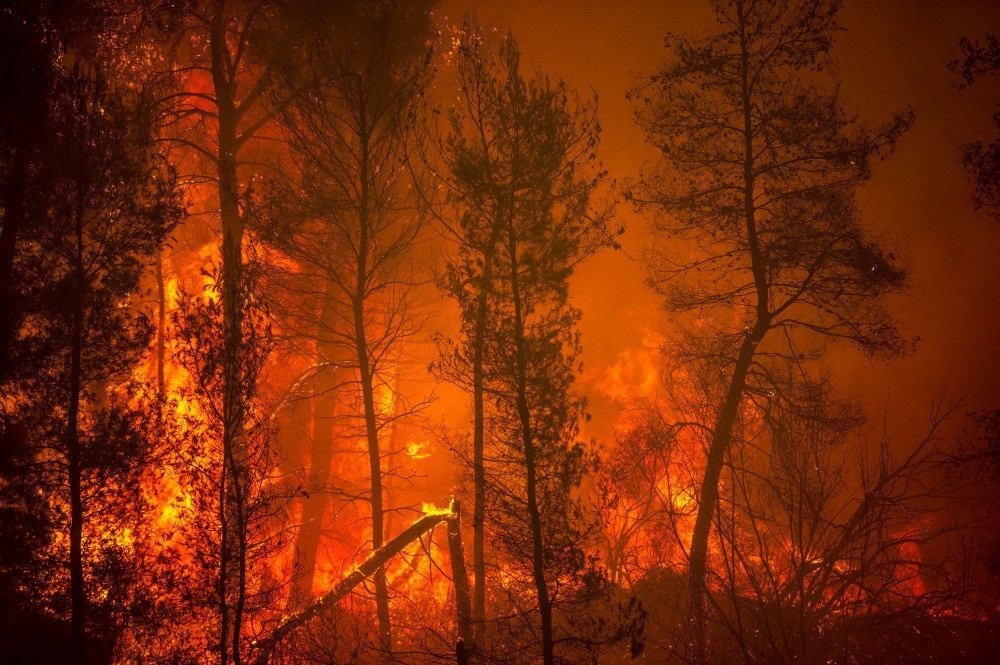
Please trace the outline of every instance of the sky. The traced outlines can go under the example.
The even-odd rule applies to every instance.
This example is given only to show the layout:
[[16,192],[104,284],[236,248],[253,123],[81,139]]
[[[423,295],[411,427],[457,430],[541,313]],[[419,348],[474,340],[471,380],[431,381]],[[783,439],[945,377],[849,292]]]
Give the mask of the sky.
[[[935,402],[961,400],[960,413],[1000,405],[1000,224],[972,211],[969,185],[957,159],[960,144],[996,134],[990,117],[1000,100],[1000,80],[985,81],[961,91],[946,64],[958,54],[957,38],[1000,31],[1000,2],[964,0],[847,0],[840,17],[844,30],[833,49],[845,103],[864,120],[876,123],[909,106],[917,119],[890,160],[876,166],[875,176],[860,194],[863,219],[912,269],[909,288],[890,303],[908,333],[919,338],[916,353],[896,361],[871,361],[846,348],[831,348],[829,359],[833,378],[846,395],[862,400],[881,430],[881,418],[903,445],[924,433]],[[439,11],[454,22],[471,10],[484,23],[511,30],[521,46],[523,67],[562,78],[582,93],[597,92],[603,129],[601,157],[613,178],[625,182],[656,156],[633,121],[633,108],[624,93],[641,76],[653,73],[665,56],[663,40],[665,33],[706,34],[714,22],[708,2],[700,0],[490,0],[478,2],[443,0]],[[591,397],[592,433],[610,437],[619,405],[601,387],[612,372],[637,385],[651,379],[650,359],[656,359],[656,334],[670,331],[670,322],[643,281],[642,251],[649,242],[649,220],[621,203],[618,218],[627,225],[622,251],[601,254],[582,266],[573,280],[573,299],[581,307],[585,370],[581,384]]]

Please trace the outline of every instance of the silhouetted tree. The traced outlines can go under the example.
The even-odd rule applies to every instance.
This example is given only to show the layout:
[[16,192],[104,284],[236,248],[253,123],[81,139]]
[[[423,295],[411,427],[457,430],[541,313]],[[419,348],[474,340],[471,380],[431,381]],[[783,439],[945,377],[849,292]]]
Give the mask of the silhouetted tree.
[[273,0],[238,2],[227,0],[207,0],[189,3],[162,3],[157,23],[170,43],[165,47],[176,57],[166,73],[177,91],[162,98],[164,113],[171,125],[167,134],[169,140],[205,162],[204,174],[216,187],[221,235],[221,278],[218,283],[223,312],[223,380],[216,386],[222,391],[223,403],[220,496],[228,497],[218,516],[225,537],[221,538],[218,576],[219,644],[222,664],[241,662],[241,645],[247,589],[247,512],[245,502],[249,501],[252,471],[248,466],[259,451],[248,450],[247,411],[254,396],[243,389],[254,383],[240,373],[255,364],[243,362],[246,312],[243,273],[246,221],[243,200],[248,196],[250,149],[259,150],[261,137],[279,111],[265,104],[272,86],[271,58],[279,54],[276,16],[278,3]]
[[78,68],[58,77],[50,99],[48,142],[36,176],[45,186],[36,190],[30,213],[39,217],[29,233],[31,253],[20,257],[21,276],[33,275],[37,285],[32,310],[19,332],[47,349],[15,388],[35,411],[32,433],[40,463],[51,465],[60,521],[66,508],[72,652],[75,662],[87,661],[88,587],[96,563],[88,558],[103,547],[99,535],[87,531],[87,521],[116,504],[107,490],[125,492],[142,462],[145,441],[121,387],[143,356],[152,332],[145,316],[137,314],[136,297],[144,264],[158,249],[183,212],[176,194],[173,172],[153,150],[155,114],[146,96],[111,89],[100,73]]
[[940,452],[940,426],[950,414],[944,409],[933,412],[928,433],[901,456],[892,454],[888,439],[883,439],[873,455],[849,440],[856,434],[851,421],[843,419],[845,405],[821,392],[803,414],[780,413],[759,436],[731,448],[729,464],[733,470],[720,501],[718,524],[720,561],[710,586],[718,591],[709,597],[719,615],[720,646],[712,651],[722,661],[802,663],[848,662],[871,651],[871,646],[855,636],[861,623],[905,624],[955,605],[956,598],[965,592],[947,558],[933,552],[958,523],[934,517],[956,493],[958,478],[942,478],[946,457]]
[[34,252],[26,250],[42,221],[31,210],[47,139],[51,135],[49,101],[58,73],[56,59],[60,47],[39,8],[28,3],[9,3],[0,14],[0,46],[4,62],[17,63],[0,68],[0,87],[17,93],[0,98],[0,281],[0,471],[2,494],[0,524],[0,603],[6,610],[0,620],[0,649],[14,662],[25,662],[42,657],[36,649],[43,641],[38,633],[50,634],[49,646],[66,641],[58,638],[57,620],[42,621],[42,610],[28,583],[37,567],[51,530],[57,526],[53,511],[38,507],[44,492],[40,487],[37,441],[33,435],[35,410],[44,411],[47,406],[40,395],[29,400],[23,393],[24,381],[37,373],[37,368],[51,353],[51,345],[37,343],[21,329],[25,319],[38,306],[38,291],[46,284],[38,282],[33,269],[38,262],[24,260]]
[[462,103],[450,113],[451,134],[444,140],[439,140],[439,152],[448,169],[442,178],[448,185],[447,206],[452,209],[439,217],[457,245],[457,256],[449,262],[443,284],[444,290],[457,300],[462,311],[462,332],[465,337],[462,347],[446,348],[443,361],[438,368],[447,377],[472,393],[472,466],[474,504],[472,554],[474,578],[473,612],[476,638],[481,640],[486,616],[486,562],[485,549],[486,519],[485,407],[484,358],[491,299],[495,277],[494,270],[504,217],[492,208],[500,204],[496,196],[484,195],[483,191],[495,177],[493,160],[501,158],[500,154],[490,155],[491,138],[497,129],[502,91],[482,48],[474,41],[484,39],[476,26],[467,21],[463,26],[465,45],[456,71]]
[[[440,148],[449,171],[444,175],[458,219],[450,229],[457,242],[457,259],[449,264],[444,286],[461,306],[464,341],[446,347],[437,370],[474,393],[473,468],[476,498],[474,567],[476,574],[475,613],[477,623],[485,620],[485,530],[492,530],[498,543],[531,580],[538,607],[542,661],[550,665],[555,657],[554,605],[573,591],[555,583],[583,575],[586,522],[574,494],[591,460],[576,438],[586,401],[571,388],[578,371],[579,336],[575,329],[580,312],[569,304],[568,279],[576,265],[602,247],[614,244],[607,228],[611,210],[593,203],[594,191],[606,181],[595,155],[599,134],[595,104],[582,101],[562,83],[540,76],[527,80],[520,73],[520,53],[509,35],[495,50],[475,27],[466,23],[458,50],[459,102],[451,112],[451,132]],[[492,396],[493,409],[487,412],[482,398]]]
[[883,306],[883,296],[902,287],[906,271],[862,227],[854,190],[870,178],[872,162],[889,154],[897,138],[911,123],[906,113],[882,128],[867,130],[842,108],[829,64],[839,2],[827,0],[786,0],[770,3],[723,0],[713,3],[720,31],[699,41],[673,35],[666,39],[672,56],[659,72],[638,85],[631,94],[641,102],[636,118],[661,156],[661,165],[645,172],[632,194],[639,207],[659,213],[654,231],[662,241],[681,240],[650,260],[650,282],[672,312],[692,312],[701,322],[677,349],[707,399],[708,418],[698,424],[705,437],[707,459],[690,553],[695,660],[705,662],[705,582],[709,537],[718,499],[719,480],[740,421],[754,412],[777,409],[796,410],[796,396],[808,393],[825,379],[809,369],[809,360],[820,357],[824,339],[844,339],[870,354],[899,354],[907,346]]
[[17,329],[24,315],[23,291],[26,285],[17,274],[16,262],[19,245],[31,220],[28,214],[33,180],[38,168],[38,161],[50,131],[47,126],[49,98],[52,92],[59,44],[41,12],[13,3],[0,16],[4,60],[19,65],[3,67],[2,89],[18,92],[5,96],[0,108],[0,173],[4,183],[2,191],[2,225],[0,229],[0,295],[5,313],[0,322],[0,381],[6,379],[17,363],[14,345]]
[[[407,155],[413,148],[417,110],[431,77],[429,3],[375,3],[364,0],[328,8],[314,3],[291,8],[286,12],[295,40],[305,46],[275,77],[282,84],[275,98],[289,100],[280,115],[297,176],[268,216],[267,238],[297,265],[294,270],[313,278],[312,295],[306,298],[299,312],[318,311],[319,315],[300,314],[309,320],[319,348],[331,357],[321,358],[319,372],[330,377],[341,364],[357,374],[342,382],[357,386],[350,412],[360,415],[367,452],[370,484],[366,494],[371,504],[372,550],[379,551],[385,542],[384,456],[388,453],[383,436],[402,413],[379,405],[381,394],[398,403],[394,382],[401,345],[416,332],[419,321],[413,310],[414,290],[420,280],[414,269],[414,252],[425,222],[412,189]],[[391,651],[392,639],[388,589],[383,567],[373,573],[380,647]],[[313,464],[319,474],[329,473],[330,455],[316,455]],[[319,529],[319,519],[315,523],[302,528]],[[330,440],[315,443],[328,448]]]

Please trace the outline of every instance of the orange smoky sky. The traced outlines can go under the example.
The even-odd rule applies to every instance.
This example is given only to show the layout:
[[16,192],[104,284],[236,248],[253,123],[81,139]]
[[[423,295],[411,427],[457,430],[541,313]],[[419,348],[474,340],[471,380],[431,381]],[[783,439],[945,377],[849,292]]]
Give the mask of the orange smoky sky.
[[[991,115],[1000,98],[1000,80],[985,80],[961,91],[946,64],[957,56],[959,36],[977,38],[1000,29],[1000,3],[987,1],[847,0],[840,18],[845,31],[838,36],[834,52],[845,99],[863,120],[876,123],[909,106],[916,114],[916,124],[903,138],[895,156],[876,166],[874,178],[861,193],[862,213],[867,224],[902,255],[912,270],[910,288],[892,302],[909,335],[920,337],[916,353],[895,361],[871,361],[845,348],[831,348],[832,375],[847,395],[863,400],[877,424],[884,413],[897,441],[912,440],[926,430],[930,408],[937,401],[962,399],[961,411],[1000,405],[1000,224],[975,213],[969,203],[970,188],[957,157],[960,144],[994,135]],[[620,184],[656,156],[633,121],[633,106],[624,96],[637,77],[653,73],[666,54],[662,42],[667,31],[699,36],[712,30],[713,16],[709,3],[690,0],[502,0],[479,2],[444,1],[439,8],[443,18],[455,23],[470,11],[483,23],[512,31],[521,46],[523,67],[560,77],[584,94],[593,89],[599,96],[603,133],[601,158]],[[621,203],[618,217],[627,227],[622,250],[599,255],[580,268],[574,282],[574,301],[583,310],[584,382],[594,417],[590,433],[609,437],[623,396],[599,387],[610,373],[639,391],[657,362],[655,333],[670,331],[670,323],[644,282],[642,251],[649,241],[649,221]]]

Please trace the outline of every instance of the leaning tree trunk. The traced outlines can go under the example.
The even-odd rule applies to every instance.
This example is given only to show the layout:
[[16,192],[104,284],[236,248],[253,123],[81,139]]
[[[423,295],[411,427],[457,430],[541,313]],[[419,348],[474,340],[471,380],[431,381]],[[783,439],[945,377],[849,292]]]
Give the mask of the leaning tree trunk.
[[382,547],[374,551],[346,577],[321,597],[297,613],[282,620],[267,636],[256,643],[257,654],[253,665],[267,665],[279,644],[322,612],[333,607],[366,579],[381,570],[391,558],[442,522],[448,524],[448,540],[456,600],[456,614],[460,644],[471,637],[471,602],[469,596],[469,585],[462,553],[459,505],[454,500],[448,510],[426,514]]
[[727,451],[730,445],[733,428],[745,390],[746,376],[755,348],[752,335],[748,335],[742,346],[726,396],[719,412],[709,447],[696,520],[691,542],[689,560],[691,605],[692,613],[694,662],[703,665],[708,660],[706,576],[708,544],[713,517],[718,499],[718,487]]
[[748,52],[745,33],[746,21],[744,9],[740,4],[739,17],[741,60],[741,101],[743,120],[743,169],[742,196],[744,224],[756,297],[755,322],[743,339],[725,397],[719,409],[709,448],[696,521],[690,548],[690,585],[694,627],[694,662],[701,665],[708,661],[707,619],[707,592],[706,581],[708,544],[713,516],[718,498],[718,486],[726,455],[731,443],[733,429],[746,388],[746,379],[757,348],[770,327],[769,293],[766,266],[757,231],[755,195],[753,104]]

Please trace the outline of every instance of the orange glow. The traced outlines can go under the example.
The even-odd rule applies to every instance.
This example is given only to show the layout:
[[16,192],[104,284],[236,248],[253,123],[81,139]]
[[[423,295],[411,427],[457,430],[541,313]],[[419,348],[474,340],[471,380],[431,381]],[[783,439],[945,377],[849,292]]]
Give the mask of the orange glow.
[[[685,571],[699,506],[709,428],[718,408],[704,406],[710,392],[669,349],[687,331],[709,334],[717,321],[736,322],[740,312],[723,304],[710,317],[694,312],[682,324],[663,315],[659,296],[642,286],[644,268],[638,258],[657,221],[641,218],[623,203],[619,215],[630,228],[621,252],[609,252],[574,269],[569,301],[583,313],[579,326],[583,349],[573,389],[588,400],[588,413],[572,440],[600,460],[578,490],[595,526],[581,556],[610,571],[612,592],[625,596],[652,571]],[[315,274],[256,236],[265,222],[246,223],[247,257],[262,258],[276,349],[266,361],[252,408],[267,414],[251,453],[267,454],[248,493],[262,498],[252,551],[251,591],[275,590],[248,624],[256,630],[330,590],[373,552],[372,505],[368,448],[357,364],[343,310],[328,315],[330,277]],[[194,175],[183,183],[191,214],[162,252],[165,329],[156,331],[164,353],[161,377],[155,342],[130,377],[141,387],[134,401],[155,400],[156,458],[142,474],[138,501],[146,519],[139,525],[114,517],[94,521],[87,536],[91,547],[113,547],[138,558],[141,553],[180,577],[217,574],[219,565],[209,545],[220,539],[219,494],[207,491],[222,473],[218,405],[202,395],[198,380],[177,358],[183,349],[173,321],[184,302],[217,303],[221,294],[212,269],[221,263],[218,182]],[[408,341],[377,357],[374,402],[381,457],[386,543],[422,515],[446,515],[442,502],[455,493],[462,499],[463,539],[469,565],[472,544],[471,399],[468,385],[449,385],[426,368],[440,357],[435,339],[460,340],[464,331],[434,286],[420,285],[412,305],[424,327]],[[558,25],[581,36],[601,28],[570,3],[486,3],[483,11],[512,15],[530,67],[586,79],[618,96],[599,109],[610,140],[599,153],[615,177],[633,175],[650,154],[619,91],[624,64],[644,67],[660,54],[665,17],[693,17],[685,3],[663,3],[655,33],[645,20],[623,27],[638,3],[612,19],[587,58],[550,37],[552,6],[564,10]],[[924,376],[966,377],[977,386],[992,386],[999,352],[982,323],[998,284],[978,285],[952,279],[947,298],[943,281],[919,276],[931,285],[922,303],[902,302],[900,316],[928,320],[929,338],[948,355],[897,366],[899,378],[838,348],[831,351],[831,382],[845,384],[849,397],[882,406],[884,386],[890,386],[901,439],[922,419],[913,415],[928,393]],[[445,630],[453,630],[455,596],[444,526],[407,547],[385,566],[394,616],[440,612]],[[891,587],[902,597],[932,597],[935,578],[927,571],[934,552],[920,544],[921,524],[915,520],[894,538]],[[997,231],[977,229],[974,243],[931,235],[929,218],[904,228],[936,269],[942,258],[969,255],[985,265]],[[238,189],[255,194],[290,163],[282,140],[252,142],[240,159]],[[760,535],[734,516],[731,539],[765,539],[775,556],[747,553],[746,567],[767,563],[775,581],[786,582],[795,572],[795,544],[777,527]],[[497,587],[525,606],[535,608],[523,562],[506,561],[489,534],[486,546],[491,594]],[[184,74],[192,108],[216,115],[211,74],[197,67]],[[740,423],[740,443],[767,457],[771,444],[761,433],[765,417],[750,404]],[[342,607],[347,621],[370,622],[373,606],[370,579]],[[156,324],[159,293],[151,267],[137,299],[119,304],[142,310]],[[864,194],[892,213],[918,205],[876,186]],[[432,237],[405,259],[437,270],[442,247]],[[175,167],[184,174],[212,173],[200,157],[178,147]],[[444,25],[441,58],[451,67],[461,44],[454,25]],[[720,483],[721,505],[737,492],[737,461],[727,461]],[[914,184],[926,181],[926,165],[905,154],[902,168]],[[723,566],[726,545],[715,532],[709,539],[709,566]],[[212,120],[184,124],[183,136],[215,132]],[[56,529],[48,546],[54,552],[68,551],[69,535]],[[977,344],[959,345],[953,330],[965,326],[977,336]],[[709,385],[728,372],[728,360],[710,366]],[[271,273],[287,273],[301,280],[286,290]],[[508,460],[489,459],[487,472],[501,474]],[[940,202],[919,191],[919,204],[935,211]],[[501,413],[494,394],[487,394],[487,416]],[[153,568],[143,572],[149,585],[166,584]],[[487,448],[511,432],[489,430]],[[847,573],[853,564],[846,555],[831,568]],[[69,507],[52,499],[53,512],[65,519]],[[825,560],[809,551],[805,566],[819,567]],[[347,256],[350,248],[330,245],[331,257]],[[188,620],[198,630],[211,621],[199,615]],[[487,503],[506,501],[496,484]],[[678,421],[700,423],[703,427],[671,428]],[[957,324],[936,313],[943,303]],[[569,589],[580,580],[550,580]],[[861,583],[848,592],[864,600]],[[207,45],[193,42],[177,48],[205,49]],[[699,247],[681,248],[697,259]],[[449,88],[446,103],[458,100]],[[252,89],[239,82],[241,96]],[[864,85],[857,94],[874,96]]]

